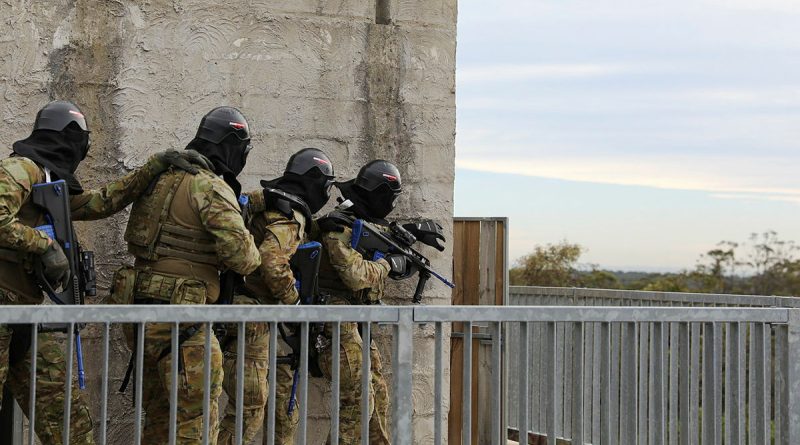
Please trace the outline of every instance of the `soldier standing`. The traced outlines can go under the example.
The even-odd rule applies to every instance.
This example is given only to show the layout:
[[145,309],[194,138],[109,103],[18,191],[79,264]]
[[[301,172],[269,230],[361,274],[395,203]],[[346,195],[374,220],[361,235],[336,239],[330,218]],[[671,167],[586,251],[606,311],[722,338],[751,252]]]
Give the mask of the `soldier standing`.
[[[217,107],[203,117],[195,138],[186,146],[210,159],[212,170],[202,169],[195,175],[182,171],[170,170],[161,175],[149,192],[135,201],[125,235],[129,250],[135,257],[135,267],[123,267],[115,274],[112,300],[117,303],[154,304],[203,304],[216,302],[220,296],[220,272],[248,275],[260,265],[260,255],[242,219],[238,196],[241,190],[236,178],[243,169],[250,149],[250,132],[244,116],[234,107]],[[201,444],[203,439],[204,355],[211,354],[210,442],[215,444],[218,431],[218,398],[222,390],[222,354],[216,337],[211,338],[211,351],[204,350],[207,333],[204,325],[182,323],[179,330],[180,344],[178,358],[182,381],[178,386],[177,441],[181,444]],[[171,323],[147,324],[144,345],[143,402],[146,413],[143,444],[168,444],[171,361],[176,357],[171,348]]]
[[[44,223],[45,212],[31,201],[32,188],[36,184],[63,179],[69,188],[72,217],[78,220],[102,219],[120,211],[141,194],[156,176],[171,166],[197,171],[189,162],[203,162],[197,153],[163,152],[153,156],[142,168],[98,190],[84,191],[74,173],[89,150],[89,133],[85,118],[77,106],[67,101],[53,101],[38,111],[31,136],[13,144],[13,154],[0,162],[0,305],[43,304],[43,293],[33,274],[33,264],[40,263],[49,286],[56,288],[70,281],[69,263],[59,243],[34,228]],[[63,443],[64,390],[66,382],[66,361],[56,333],[38,333],[35,431],[44,445],[54,445]],[[0,325],[0,404],[3,385],[7,379],[12,393],[26,413],[29,407],[30,365],[30,325]],[[92,421],[85,402],[77,390],[72,392],[70,439],[71,444],[92,444]]]
[[[248,276],[242,294],[235,297],[234,304],[296,304],[299,296],[290,261],[300,245],[308,240],[312,215],[321,209],[329,199],[334,177],[334,171],[331,161],[323,151],[315,148],[306,148],[294,154],[287,163],[283,176],[271,181],[262,181],[263,192],[248,193],[251,208],[258,211],[247,225],[258,246],[262,261],[256,272]],[[244,425],[243,443],[251,442],[262,426],[267,395],[267,372],[277,372],[277,396],[276,443],[294,444],[293,436],[298,419],[295,410],[290,416],[288,406],[292,383],[292,372],[286,364],[279,365],[277,370],[268,370],[269,334],[267,323],[247,323],[246,328],[245,350]],[[220,445],[233,444],[235,438],[236,374],[237,348],[235,330],[229,329],[224,348],[224,388],[229,398],[218,441]]]
[[[324,218],[319,221],[321,234],[320,240],[326,253],[320,266],[319,283],[321,292],[329,294],[330,304],[354,305],[379,304],[383,296],[386,278],[392,276],[401,276],[407,273],[406,261],[392,261],[390,256],[373,261],[364,257],[351,247],[352,229],[331,222]],[[355,179],[336,184],[345,199],[350,201],[353,205],[338,211],[383,227],[387,226],[386,216],[394,209],[396,199],[402,190],[400,172],[393,164],[382,160],[375,160],[362,167]],[[356,323],[343,323],[341,327],[340,352],[342,358],[340,364],[340,444],[354,445],[361,444],[360,417],[361,389],[362,355],[361,351],[363,342]],[[387,421],[389,400],[387,384],[383,375],[380,352],[372,341],[370,347],[371,373],[371,391],[368,395],[372,412],[369,426],[371,444],[389,444]],[[320,366],[326,378],[330,380],[332,366],[330,354],[320,354]]]

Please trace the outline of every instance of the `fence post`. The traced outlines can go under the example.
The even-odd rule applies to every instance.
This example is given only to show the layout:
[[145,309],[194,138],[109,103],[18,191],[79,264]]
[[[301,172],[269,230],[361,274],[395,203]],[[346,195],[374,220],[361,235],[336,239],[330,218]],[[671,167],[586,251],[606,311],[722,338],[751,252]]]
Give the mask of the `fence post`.
[[800,363],[797,359],[800,355],[800,309],[788,309],[789,314],[788,321],[788,347],[786,352],[786,356],[788,371],[787,382],[787,386],[788,413],[785,413],[789,420],[788,424],[787,439],[787,443],[793,444],[800,443]]
[[[413,426],[412,422],[413,402],[412,394],[413,386],[413,347],[414,307],[400,307],[399,312],[398,323],[395,329],[395,351],[393,363],[394,388],[392,392],[393,402],[394,423],[393,434],[394,438],[393,443],[397,445],[411,445],[413,441]],[[435,401],[436,404],[442,401]]]

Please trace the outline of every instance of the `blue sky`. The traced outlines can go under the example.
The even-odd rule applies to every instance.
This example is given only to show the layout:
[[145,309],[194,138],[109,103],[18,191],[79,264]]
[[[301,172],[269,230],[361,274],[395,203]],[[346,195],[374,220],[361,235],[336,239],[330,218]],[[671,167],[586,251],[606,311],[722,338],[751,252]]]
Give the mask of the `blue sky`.
[[567,239],[589,249],[583,260],[612,268],[639,269],[675,269],[693,266],[698,256],[722,240],[745,241],[750,233],[774,228],[783,239],[800,240],[800,116],[800,2],[781,0],[677,0],[670,2],[643,0],[548,1],[532,0],[461,0],[459,4],[455,207],[457,216],[511,216],[511,260],[531,251],[534,245]]

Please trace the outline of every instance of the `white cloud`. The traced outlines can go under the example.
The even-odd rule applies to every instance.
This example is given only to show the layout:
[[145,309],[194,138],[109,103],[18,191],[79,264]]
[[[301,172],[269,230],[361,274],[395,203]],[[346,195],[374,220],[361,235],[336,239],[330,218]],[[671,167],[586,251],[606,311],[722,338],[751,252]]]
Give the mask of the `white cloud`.
[[494,65],[459,68],[457,72],[457,80],[459,84],[519,81],[542,80],[556,80],[568,78],[588,78],[615,75],[630,71],[625,65],[605,64],[499,64]]
[[487,172],[513,174],[576,181],[633,186],[643,186],[664,189],[701,191],[710,192],[716,197],[723,199],[737,199],[783,201],[800,204],[800,185],[792,181],[774,181],[775,176],[788,178],[793,168],[789,165],[784,165],[781,171],[774,171],[776,160],[764,159],[756,157],[727,157],[659,155],[644,157],[606,156],[585,156],[579,157],[554,155],[548,157],[524,155],[500,158],[486,155],[469,155],[456,157],[456,166],[460,168]]

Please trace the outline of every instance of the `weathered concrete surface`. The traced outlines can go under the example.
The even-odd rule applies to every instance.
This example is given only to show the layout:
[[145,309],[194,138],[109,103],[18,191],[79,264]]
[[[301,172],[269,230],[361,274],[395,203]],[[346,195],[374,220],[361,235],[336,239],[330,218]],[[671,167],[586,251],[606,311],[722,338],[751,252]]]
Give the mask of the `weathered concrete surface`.
[[[364,162],[381,157],[397,163],[404,177],[406,190],[398,205],[397,216],[435,218],[452,237],[452,200],[454,173],[456,0],[247,0],[223,3],[201,0],[99,1],[91,0],[0,0],[0,91],[2,95],[0,143],[6,146],[28,134],[35,111],[52,98],[71,98],[86,111],[93,131],[91,154],[78,173],[88,185],[98,185],[141,164],[154,151],[183,147],[193,134],[200,117],[212,107],[224,104],[240,107],[252,125],[255,147],[243,176],[245,188],[256,187],[259,179],[278,175],[289,156],[300,147],[316,146],[329,152],[341,177],[352,177]],[[415,433],[418,444],[432,442],[432,332],[429,327],[417,334],[415,378]],[[126,214],[106,221],[81,225],[81,236],[99,255],[101,295],[106,295],[111,271],[129,259],[121,240]],[[131,426],[130,391],[125,397],[112,392],[110,413],[111,443],[126,443]],[[318,383],[312,391],[321,394],[311,402],[311,443],[324,443],[328,395]],[[96,331],[88,332],[87,363],[91,388],[98,388]],[[127,362],[127,350],[118,340],[112,347],[114,388]],[[425,292],[426,304],[448,304],[451,292],[436,282]],[[429,249],[435,268],[450,273],[451,249],[441,254]],[[404,304],[412,283],[392,287],[390,303]],[[378,340],[386,357],[390,357],[391,340],[378,329]],[[98,406],[96,391],[92,391],[93,405]]]

